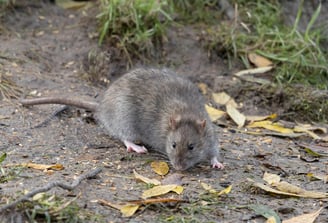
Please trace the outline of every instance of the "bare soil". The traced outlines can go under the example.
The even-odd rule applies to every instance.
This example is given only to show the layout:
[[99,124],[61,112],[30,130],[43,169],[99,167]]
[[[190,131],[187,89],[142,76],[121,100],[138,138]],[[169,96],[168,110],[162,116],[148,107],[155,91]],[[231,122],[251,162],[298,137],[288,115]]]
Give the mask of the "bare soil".
[[[105,130],[91,119],[93,115],[77,108],[70,108],[42,127],[30,128],[46,119],[54,111],[58,109],[58,105],[45,105],[26,108],[19,105],[16,99],[2,99],[0,106],[0,154],[7,152],[7,158],[3,164],[15,164],[31,162],[46,164],[61,163],[66,169],[49,174],[31,169],[23,169],[19,176],[0,185],[1,205],[17,198],[25,191],[29,191],[43,186],[49,182],[57,180],[70,183],[78,176],[97,167],[103,167],[103,171],[95,178],[84,181],[72,192],[57,188],[47,192],[65,198],[78,197],[76,201],[81,209],[81,216],[88,212],[91,216],[98,216],[98,222],[164,222],[170,220],[176,222],[266,222],[264,218],[243,206],[253,204],[265,205],[277,212],[282,219],[288,218],[317,210],[321,207],[326,207],[315,222],[328,222],[327,200],[276,196],[250,188],[247,178],[260,180],[265,172],[279,174],[283,180],[308,190],[328,192],[327,184],[322,181],[309,181],[306,177],[306,173],[328,174],[328,157],[320,157],[314,163],[300,159],[301,149],[292,139],[267,136],[259,136],[237,133],[220,125],[218,135],[220,139],[221,155],[226,168],[222,170],[211,169],[207,164],[203,164],[183,173],[184,191],[181,197],[191,202],[174,205],[150,205],[130,218],[123,218],[118,210],[100,205],[95,201],[102,199],[114,202],[139,199],[145,186],[133,178],[133,170],[149,178],[160,178],[151,170],[150,161],[167,159],[156,153],[142,154],[127,153],[122,143],[107,136]],[[1,74],[5,75],[17,84],[22,90],[22,97],[29,95],[33,96],[62,95],[93,98],[105,91],[105,86],[86,80],[86,73],[91,70],[88,58],[89,51],[108,54],[106,69],[100,69],[103,76],[112,81],[125,72],[125,64],[110,46],[97,46],[97,28],[93,10],[81,11],[64,10],[55,5],[39,1],[27,1],[8,11],[0,23],[0,62]],[[244,105],[245,114],[260,115],[269,114],[283,109],[276,103],[272,103],[272,107],[261,107],[261,95],[239,95],[247,84],[233,78],[231,74],[239,69],[237,61],[234,69],[229,69],[227,61],[219,56],[210,59],[198,40],[201,30],[190,26],[175,26],[168,31],[168,40],[164,45],[165,57],[160,64],[155,62],[151,65],[136,65],[139,66],[168,67],[198,83],[206,83],[214,92],[225,91]],[[228,195],[217,198],[207,196],[199,182],[204,182],[219,190],[231,184],[233,189]],[[23,211],[18,208],[0,214],[0,222],[23,222],[26,217]],[[301,142],[316,144],[308,138],[297,138]],[[169,176],[176,172],[171,168]]]

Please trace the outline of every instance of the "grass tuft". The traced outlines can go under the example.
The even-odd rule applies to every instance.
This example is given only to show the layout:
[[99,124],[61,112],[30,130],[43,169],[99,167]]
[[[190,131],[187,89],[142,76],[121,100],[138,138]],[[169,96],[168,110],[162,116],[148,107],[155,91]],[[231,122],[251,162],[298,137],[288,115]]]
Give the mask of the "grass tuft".
[[321,5],[319,5],[308,24],[304,34],[297,30],[298,25],[303,9],[303,1],[301,2],[295,22],[294,27],[288,27],[283,24],[280,5],[277,1],[272,1],[258,0],[256,1],[238,1],[239,17],[234,23],[224,24],[210,28],[206,31],[209,37],[206,44],[207,48],[211,51],[218,50],[218,46],[226,50],[227,55],[229,59],[234,59],[238,56],[248,67],[247,60],[247,54],[251,52],[255,52],[273,61],[276,67],[275,72],[275,79],[279,84],[288,83],[302,83],[316,86],[319,89],[328,89],[328,53],[326,49],[321,49],[321,44],[328,39],[323,33],[324,28],[314,28],[313,25],[320,13]]
[[155,0],[136,0],[132,1],[128,0],[101,0],[101,12],[98,16],[101,28],[100,33],[99,44],[103,43],[106,39],[111,44],[120,49],[128,60],[130,66],[132,63],[132,59],[134,56],[140,59],[144,60],[147,58],[156,56],[155,49],[160,46],[164,38],[165,30],[166,27],[172,20],[168,12],[168,1],[166,0],[161,1]]

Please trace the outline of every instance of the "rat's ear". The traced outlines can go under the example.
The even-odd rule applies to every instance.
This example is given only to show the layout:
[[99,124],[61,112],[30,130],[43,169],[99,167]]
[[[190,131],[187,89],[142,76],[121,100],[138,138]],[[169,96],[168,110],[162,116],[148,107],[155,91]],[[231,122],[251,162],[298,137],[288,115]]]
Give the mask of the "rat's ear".
[[169,124],[170,129],[175,130],[179,124],[181,120],[181,116],[179,115],[173,115],[170,117]]
[[206,120],[205,119],[203,120],[197,120],[197,125],[198,125],[200,130],[204,130],[206,126]]

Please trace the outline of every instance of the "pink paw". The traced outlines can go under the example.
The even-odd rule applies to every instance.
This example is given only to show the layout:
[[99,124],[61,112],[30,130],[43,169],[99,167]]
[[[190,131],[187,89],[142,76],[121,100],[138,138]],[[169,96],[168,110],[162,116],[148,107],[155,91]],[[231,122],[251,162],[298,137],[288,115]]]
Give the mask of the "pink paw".
[[149,152],[148,151],[144,146],[140,146],[133,143],[129,141],[124,141],[124,143],[127,149],[127,152],[145,153]]
[[211,160],[212,168],[224,169],[224,165],[217,160],[217,157],[213,157]]

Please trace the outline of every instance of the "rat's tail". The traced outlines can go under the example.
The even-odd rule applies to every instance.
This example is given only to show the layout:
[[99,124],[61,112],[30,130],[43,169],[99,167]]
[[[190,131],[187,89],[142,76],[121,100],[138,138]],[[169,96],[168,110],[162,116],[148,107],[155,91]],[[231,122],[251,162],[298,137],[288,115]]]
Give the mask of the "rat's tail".
[[45,104],[60,104],[78,107],[81,108],[95,112],[98,106],[98,103],[96,102],[88,101],[84,101],[80,99],[74,98],[53,97],[41,97],[43,98],[25,99],[21,99],[20,102],[22,105],[27,106]]

